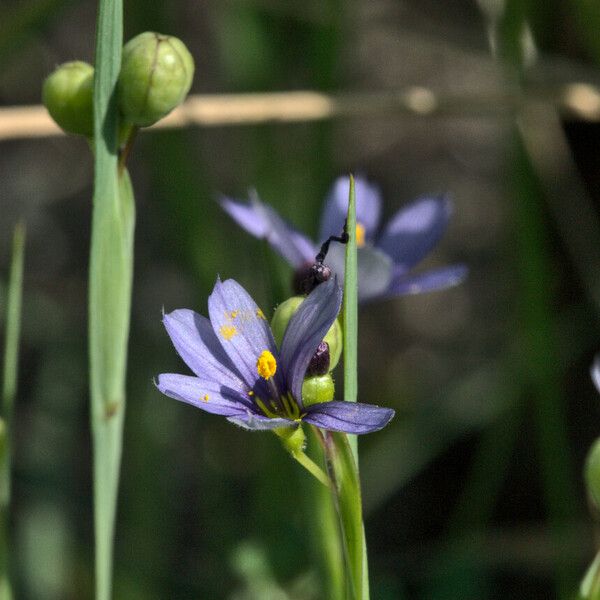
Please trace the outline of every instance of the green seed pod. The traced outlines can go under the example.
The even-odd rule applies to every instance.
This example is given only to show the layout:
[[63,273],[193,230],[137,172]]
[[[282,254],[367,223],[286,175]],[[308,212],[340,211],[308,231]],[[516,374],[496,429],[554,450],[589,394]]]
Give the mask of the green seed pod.
[[67,132],[92,137],[94,129],[93,116],[93,90],[94,68],[87,63],[79,61],[73,61],[61,65],[45,79],[42,90],[42,100],[48,111],[57,124]]
[[[288,324],[291,318],[305,299],[303,296],[294,296],[281,303],[275,310],[271,323],[271,327],[277,347],[280,347]],[[330,361],[329,370],[332,371],[337,365],[341,356],[343,344],[342,339],[342,330],[338,320],[336,319],[323,339],[329,346]]]
[[588,453],[585,466],[584,474],[588,492],[596,508],[600,510],[600,437],[593,444]]
[[333,400],[335,390],[333,377],[329,374],[305,378],[302,387],[302,400],[305,407],[315,404]]
[[169,113],[184,100],[191,86],[194,72],[194,60],[184,44],[177,38],[152,32],[145,32],[131,39],[123,48],[122,64],[118,82],[119,104],[121,112],[127,121],[138,126],[150,126]]

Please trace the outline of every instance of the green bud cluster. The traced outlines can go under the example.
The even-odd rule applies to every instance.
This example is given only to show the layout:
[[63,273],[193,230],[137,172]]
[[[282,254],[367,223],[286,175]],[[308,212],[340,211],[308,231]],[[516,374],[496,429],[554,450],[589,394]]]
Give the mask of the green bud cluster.
[[[305,378],[302,388],[302,400],[305,407],[313,404],[331,401],[334,397],[334,383],[331,373],[340,360],[343,346],[342,339],[342,328],[337,318],[322,340],[328,344],[330,360],[329,365],[329,372]],[[290,320],[305,299],[303,296],[293,296],[282,303],[277,307],[271,321],[271,327],[276,344],[280,347],[286,330]]]
[[[154,124],[183,102],[190,89],[194,72],[194,61],[186,46],[177,38],[152,32],[145,32],[131,39],[124,47],[117,89],[119,107],[121,115],[121,132],[127,131],[133,126],[142,127]],[[94,130],[93,103],[94,68],[85,62],[73,61],[61,65],[45,79],[42,91],[43,103],[54,120],[66,132],[85,136],[91,139]]]

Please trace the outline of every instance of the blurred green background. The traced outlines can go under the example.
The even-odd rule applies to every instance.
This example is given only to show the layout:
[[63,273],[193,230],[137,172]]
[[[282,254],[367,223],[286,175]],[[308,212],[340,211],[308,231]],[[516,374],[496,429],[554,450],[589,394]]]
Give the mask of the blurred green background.
[[[600,5],[592,0],[381,0],[343,1],[242,0],[154,3],[132,0],[126,3],[126,39],[147,28],[176,35],[189,46],[198,66],[192,93],[304,90],[373,92],[425,86],[439,99],[464,98],[447,113],[425,117],[390,114],[322,122],[143,132],[129,164],[137,196],[136,262],[125,440],[116,545],[116,599],[312,600],[323,597],[307,475],[283,453],[274,435],[249,433],[158,394],[151,379],[160,372],[184,371],[161,325],[161,311],[187,306],[202,312],[217,275],[238,279],[267,311],[288,295],[289,269],[263,244],[237,229],[214,202],[219,192],[241,197],[252,187],[297,226],[315,236],[322,203],[333,178],[352,171],[380,184],[386,217],[419,194],[450,192],[456,210],[443,242],[427,261],[432,265],[463,261],[471,267],[469,279],[456,289],[365,306],[360,310],[359,400],[395,407],[398,416],[386,430],[361,439],[361,466],[373,599],[571,598],[595,550],[581,473],[586,450],[600,431],[599,399],[587,375],[592,358],[600,346],[600,126],[556,107],[565,83],[600,84]],[[6,283],[13,225],[23,217],[28,229],[20,386],[16,409],[13,530],[17,598],[40,600],[92,598],[93,555],[86,343],[86,297],[92,170],[92,161],[83,139],[63,138],[0,141],[0,282]],[[40,103],[41,82],[56,64],[76,58],[92,62],[96,4],[87,0],[4,0],[0,5],[0,106]]]

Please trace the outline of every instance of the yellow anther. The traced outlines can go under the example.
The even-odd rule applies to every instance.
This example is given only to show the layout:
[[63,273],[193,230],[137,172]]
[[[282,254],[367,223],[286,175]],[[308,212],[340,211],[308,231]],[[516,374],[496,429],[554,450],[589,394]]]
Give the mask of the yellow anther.
[[252,390],[250,390],[247,392],[248,396],[252,396],[254,395],[254,391]]
[[357,247],[363,247],[365,244],[365,226],[358,222],[356,224],[356,241]]
[[277,367],[277,363],[275,358],[271,352],[267,350],[264,350],[259,357],[257,361],[257,371],[260,377],[265,378],[263,379],[268,380],[276,374]]
[[238,332],[235,326],[229,325],[222,325],[219,330],[221,335],[225,340],[229,340],[237,334]]
[[238,313],[238,311],[232,311],[228,314],[230,314],[231,319],[235,319],[237,317]]
[[209,400],[209,395],[207,394],[205,394],[202,399],[205,401],[203,402],[208,402]]
[[257,308],[256,312],[256,316],[261,319],[266,320],[266,318],[263,312],[260,308]]

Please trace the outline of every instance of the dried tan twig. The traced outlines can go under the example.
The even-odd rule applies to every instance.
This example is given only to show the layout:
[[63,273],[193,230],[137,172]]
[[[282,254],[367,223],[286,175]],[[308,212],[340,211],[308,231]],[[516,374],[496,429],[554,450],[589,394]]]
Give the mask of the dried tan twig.
[[[373,117],[387,115],[437,116],[506,116],[512,114],[526,96],[511,94],[483,96],[445,96],[423,87],[410,87],[396,92],[349,93],[333,95],[309,91],[220,95],[191,95],[184,104],[154,126],[156,128],[181,128],[193,125],[203,127],[254,124],[273,122],[308,122],[343,117]],[[0,107],[0,140],[53,137],[64,134],[52,120],[43,106]],[[594,85],[583,83],[571,83],[545,96],[545,100],[579,118],[590,120],[600,120],[600,91]]]

